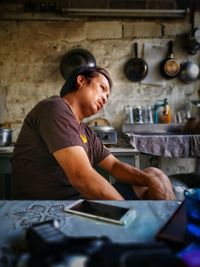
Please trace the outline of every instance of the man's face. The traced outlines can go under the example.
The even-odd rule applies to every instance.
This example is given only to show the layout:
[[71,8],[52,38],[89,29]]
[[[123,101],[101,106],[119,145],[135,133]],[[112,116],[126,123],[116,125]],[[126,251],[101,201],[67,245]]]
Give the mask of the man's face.
[[81,77],[81,86],[79,86],[79,90],[81,97],[80,102],[82,109],[83,114],[84,112],[84,117],[88,117],[93,115],[103,108],[109,97],[110,91],[110,89],[108,81],[105,76],[99,73],[96,77],[92,78],[93,79],[89,82],[87,81],[84,76],[80,76],[77,78]]

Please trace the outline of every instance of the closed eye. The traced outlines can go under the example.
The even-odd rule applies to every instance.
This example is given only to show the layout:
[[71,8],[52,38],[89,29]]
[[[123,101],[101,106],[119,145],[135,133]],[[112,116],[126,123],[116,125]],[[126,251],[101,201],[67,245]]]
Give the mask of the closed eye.
[[108,93],[106,94],[107,100],[109,98],[109,94],[108,91],[109,91],[106,85],[102,84],[101,87],[103,92]]

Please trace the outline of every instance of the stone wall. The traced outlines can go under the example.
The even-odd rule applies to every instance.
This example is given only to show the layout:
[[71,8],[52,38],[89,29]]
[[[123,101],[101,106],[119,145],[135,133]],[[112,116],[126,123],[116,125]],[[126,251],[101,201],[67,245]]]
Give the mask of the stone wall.
[[166,47],[167,42],[172,39],[175,43],[174,50],[176,57],[180,62],[189,59],[199,63],[199,53],[193,56],[188,56],[183,49],[180,36],[190,31],[191,26],[188,18],[183,20],[152,20],[148,21],[134,20],[84,20],[60,21],[27,21],[0,21],[0,93],[1,97],[0,106],[0,122],[8,121],[15,130],[13,134],[13,140],[15,142],[24,118],[28,111],[39,101],[54,94],[58,94],[62,85],[64,80],[60,72],[60,63],[62,58],[66,52],[73,48],[78,47],[84,48],[90,51],[96,59],[97,64],[105,68],[110,72],[114,82],[111,96],[107,105],[96,117],[103,117],[109,120],[111,124],[120,131],[124,120],[124,106],[128,104],[131,105],[153,105],[157,99],[168,98],[174,114],[180,106],[190,105],[190,99],[198,99],[197,91],[199,88],[199,80],[189,84],[185,84],[176,78],[172,80],[163,80],[163,84],[153,84],[135,83],[128,80],[124,73],[124,65],[129,58],[133,57],[133,44],[136,40],[139,45],[139,56],[143,56],[142,52],[145,43],[149,43]]
[[175,54],[179,61],[185,61],[188,57],[195,61],[199,61],[199,56],[198,52],[195,56],[188,56],[181,46],[179,35],[189,31],[191,27],[188,20],[168,21],[126,21],[110,21],[0,21],[0,56],[1,69],[0,76],[0,91],[5,100],[4,111],[2,121],[10,121],[16,128],[20,127],[26,113],[40,100],[53,94],[58,94],[64,80],[60,72],[60,63],[64,54],[71,49],[77,47],[81,47],[89,50],[95,57],[98,65],[105,67],[111,73],[114,83],[114,85],[109,103],[101,113],[96,116],[106,117],[114,127],[120,128],[123,121],[123,109],[126,104],[139,105],[154,104],[155,101],[160,98],[168,97],[172,106],[182,105],[189,101],[197,97],[197,90],[199,87],[199,81],[188,84],[184,84],[176,78],[172,80],[164,81],[163,85],[137,83],[131,82],[127,79],[123,71],[124,65],[129,58],[133,57],[133,42],[137,41],[139,45],[138,55],[142,57],[142,51],[144,43],[160,44],[165,47],[169,39],[175,40]]

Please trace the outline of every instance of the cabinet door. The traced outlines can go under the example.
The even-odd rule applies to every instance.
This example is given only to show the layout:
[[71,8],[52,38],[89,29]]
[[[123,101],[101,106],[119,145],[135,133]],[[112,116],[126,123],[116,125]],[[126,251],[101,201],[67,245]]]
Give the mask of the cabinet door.
[[0,159],[0,174],[10,174],[11,172],[11,166],[10,157],[4,156],[5,157],[1,156]]
[[10,160],[11,156],[10,153],[8,156],[6,153],[2,153],[0,156],[0,199],[10,199],[11,195],[11,164]]
[[129,164],[133,166],[135,166],[135,156],[125,156],[121,155],[123,156],[116,156],[119,160],[125,163]]

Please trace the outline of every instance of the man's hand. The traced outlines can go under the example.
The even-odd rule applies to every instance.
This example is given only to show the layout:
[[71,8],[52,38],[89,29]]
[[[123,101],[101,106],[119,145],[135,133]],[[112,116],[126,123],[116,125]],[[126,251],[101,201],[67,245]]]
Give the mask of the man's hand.
[[171,183],[168,177],[160,170],[156,168],[151,167],[141,170],[130,165],[122,162],[117,159],[112,155],[107,156],[102,162],[100,162],[99,166],[106,170],[118,181],[124,183],[130,184],[139,199],[165,200],[174,200],[175,198]]
[[175,195],[173,191],[172,185],[169,179],[162,171],[158,169],[153,167],[150,167],[142,170],[147,173],[151,176],[151,177],[149,181],[148,189],[145,191],[142,197],[145,199],[169,200],[174,200],[176,199]]

